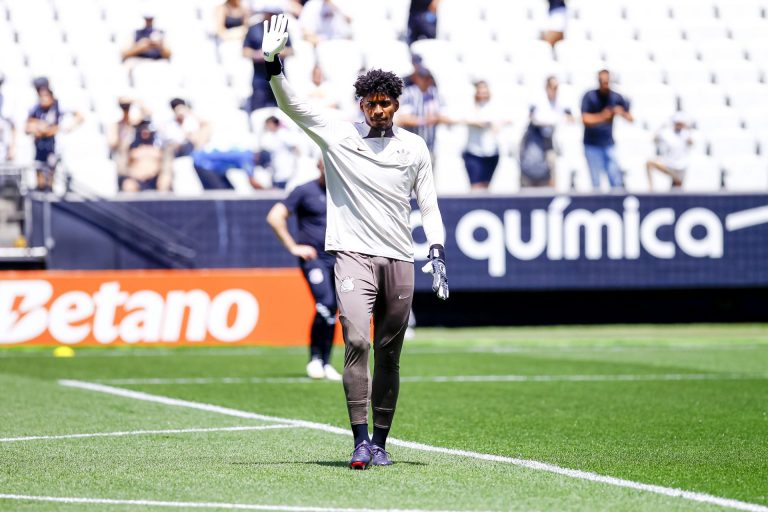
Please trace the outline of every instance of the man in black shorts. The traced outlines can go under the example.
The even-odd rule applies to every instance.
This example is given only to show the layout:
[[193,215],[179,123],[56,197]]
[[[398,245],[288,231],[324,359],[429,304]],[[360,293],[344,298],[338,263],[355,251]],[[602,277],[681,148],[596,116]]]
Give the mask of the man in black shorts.
[[[299,264],[315,300],[316,313],[311,329],[310,360],[306,368],[309,378],[341,381],[341,376],[330,363],[331,351],[336,323],[337,304],[334,287],[334,273],[335,257],[324,250],[326,223],[326,198],[325,177],[323,164],[321,159],[318,164],[320,171],[320,178],[297,187],[282,201],[275,204],[268,214],[267,221],[285,248],[293,255],[299,258]],[[287,220],[291,214],[296,214],[298,222],[298,240],[294,239],[288,229]]]

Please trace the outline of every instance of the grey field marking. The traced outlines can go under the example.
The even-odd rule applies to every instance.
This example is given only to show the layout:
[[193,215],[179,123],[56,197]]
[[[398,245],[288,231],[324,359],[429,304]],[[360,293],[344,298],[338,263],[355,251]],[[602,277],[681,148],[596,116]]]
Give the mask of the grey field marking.
[[[768,507],[762,505],[696,492],[632,481],[591,472],[567,468],[539,461],[454,449],[390,438],[388,444],[421,451],[507,464],[529,469],[546,472],[577,479],[641,491],[702,503],[711,504],[733,509],[751,512],[768,512]],[[177,407],[182,407],[235,417],[267,421],[290,425],[346,436],[350,435],[348,429],[315,422],[266,415],[204,403],[184,400],[141,392],[90,382],[71,380],[59,380],[62,386]]]
[[[437,376],[405,376],[400,378],[400,382],[409,383],[503,383],[586,382],[645,382],[668,381],[716,381],[768,379],[768,373],[678,373],[674,374],[591,374],[569,375],[459,375]],[[100,383],[115,385],[205,385],[228,384],[339,384],[328,380],[315,380],[305,377],[237,377],[197,378],[129,378],[96,380]]]

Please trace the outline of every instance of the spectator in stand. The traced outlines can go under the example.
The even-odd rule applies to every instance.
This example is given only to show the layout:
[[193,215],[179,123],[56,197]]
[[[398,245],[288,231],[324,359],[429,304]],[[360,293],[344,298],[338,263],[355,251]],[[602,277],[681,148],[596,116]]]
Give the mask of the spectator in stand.
[[[522,143],[521,156],[521,186],[525,187],[546,186],[554,187],[557,156],[554,143],[554,136],[557,125],[564,121],[574,122],[572,112],[561,100],[558,95],[559,83],[556,77],[551,76],[546,79],[545,86],[545,93],[540,95],[532,104],[530,108],[530,122]],[[537,145],[536,149],[530,146]]]
[[337,39],[350,39],[352,35],[351,22],[351,17],[343,11],[336,0],[309,0],[304,6],[298,20],[303,30],[304,39],[315,46],[322,41]]
[[434,165],[434,150],[436,130],[437,125],[443,123],[448,124],[449,120],[441,114],[442,107],[437,88],[432,74],[426,67],[417,66],[411,78],[413,83],[405,88],[400,99],[400,107],[397,122],[400,126],[422,137],[425,141]]
[[0,116],[6,115],[5,114],[5,97],[3,92],[2,91],[2,87],[5,81],[5,75],[1,70],[0,73]]
[[13,162],[15,158],[16,130],[12,120],[0,114],[0,164]]
[[187,102],[180,98],[173,98],[170,102],[170,106],[174,114],[173,118],[162,127],[160,135],[164,146],[167,146],[173,157],[181,157],[190,155],[195,149],[199,149],[207,143],[210,138],[210,124],[194,113]]
[[192,152],[193,165],[205,190],[231,190],[235,188],[227,176],[227,172],[231,169],[240,169],[248,174],[251,185],[256,189],[270,188],[254,177],[255,167],[268,167],[271,162],[269,153],[265,151],[255,151],[235,149],[228,150],[216,150],[208,151],[200,150]]
[[[59,160],[56,154],[55,141],[60,128],[60,123],[64,115],[69,113],[63,111],[49,86],[38,82],[39,87],[37,88],[38,102],[30,111],[27,119],[25,132],[34,137],[35,153],[35,162],[37,174],[37,189],[51,191],[55,170]],[[71,113],[74,119],[74,124],[67,130],[70,131],[83,122],[83,116],[77,111]]]
[[248,8],[242,4],[242,0],[226,0],[215,8],[215,32],[219,41],[243,41],[247,31],[248,27],[246,23],[250,14]]
[[128,176],[129,171],[128,166],[128,157],[129,149],[136,137],[136,127],[142,119],[148,118],[150,114],[148,110],[142,105],[138,105],[142,116],[136,119],[135,111],[132,111],[133,101],[129,96],[121,96],[118,100],[118,105],[121,111],[121,118],[115,123],[108,127],[107,137],[110,153],[110,158],[115,161],[118,175],[118,177],[124,176]]
[[475,92],[473,108],[463,122],[468,126],[468,136],[466,148],[462,155],[469,178],[472,190],[483,190],[488,188],[499,161],[499,147],[497,138],[498,132],[503,124],[498,107],[491,100],[491,94],[487,82],[481,80],[475,83]]
[[157,135],[153,129],[150,120],[146,119],[140,122],[136,129],[136,137],[129,147],[128,156],[128,173],[124,176],[118,176],[119,190],[125,192],[135,192],[151,190],[156,190],[166,192],[171,190],[172,181],[169,163],[159,143]]
[[548,0],[549,6],[549,12],[547,25],[542,35],[542,39],[548,43],[554,48],[557,43],[564,39],[568,14],[566,4],[566,0]]
[[[251,23],[243,43],[243,56],[251,60],[253,67],[252,94],[247,103],[247,109],[250,113],[260,108],[277,106],[277,104],[268,82],[269,77],[266,72],[264,64],[264,59],[261,47],[264,34],[263,21],[269,20],[281,12],[273,7],[265,7],[262,14],[251,18]],[[281,56],[288,57],[294,54],[289,40]]]
[[633,122],[629,102],[620,94],[611,89],[611,80],[609,71],[604,69],[598,73],[599,89],[587,91],[582,100],[581,110],[584,126],[584,144],[586,160],[590,171],[593,187],[599,190],[601,174],[605,172],[612,188],[623,188],[623,179],[616,159],[615,144],[613,137],[613,122],[616,117],[620,117],[629,122]]
[[[313,379],[326,379],[340,382],[343,378],[330,363],[333,340],[336,324],[337,303],[335,289],[335,256],[325,251],[326,213],[326,188],[323,159],[318,159],[318,166],[321,175],[316,179],[295,188],[286,199],[275,204],[267,214],[267,221],[285,248],[294,256],[298,258],[300,266],[315,302],[315,315],[310,334],[310,360],[306,367],[307,375]],[[289,231],[287,221],[291,214],[296,214],[298,225],[298,235],[295,240]]]
[[5,97],[2,91],[2,86],[5,80],[5,75],[0,70],[0,163],[12,162],[15,158],[16,136],[16,131],[15,126],[10,116],[5,114],[4,106],[5,104]]
[[319,65],[315,65],[312,70],[311,79],[312,84],[310,88],[307,92],[307,100],[315,107],[323,111],[340,109],[341,105],[338,97],[334,88],[330,87],[324,76],[322,69]]
[[269,154],[269,159],[272,170],[272,187],[284,189],[296,170],[296,160],[299,142],[299,135],[283,125],[277,117],[271,116],[265,120],[264,129],[259,138],[259,148]]
[[409,12],[408,25],[408,44],[421,39],[436,39],[437,12],[440,0],[411,0]]
[[134,36],[134,40],[131,45],[122,52],[122,61],[134,58],[153,60],[168,60],[171,56],[171,49],[166,45],[164,32],[154,27],[154,14],[148,10],[143,15],[145,26],[135,31]]
[[689,161],[690,149],[693,144],[692,134],[685,115],[681,112],[677,112],[672,118],[672,123],[661,128],[657,133],[654,140],[659,152],[659,157],[647,161],[646,166],[649,183],[649,190],[653,191],[653,170],[668,175],[672,180],[672,189],[682,188]]

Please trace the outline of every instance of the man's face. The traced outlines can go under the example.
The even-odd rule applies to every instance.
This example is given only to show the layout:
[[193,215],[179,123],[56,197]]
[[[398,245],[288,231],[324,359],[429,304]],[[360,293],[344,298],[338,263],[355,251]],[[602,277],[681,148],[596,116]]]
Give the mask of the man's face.
[[385,130],[392,126],[394,114],[399,109],[399,102],[384,93],[372,93],[360,100],[360,108],[364,115],[366,123],[373,128]]
[[601,73],[598,76],[599,88],[600,92],[605,93],[610,92],[610,77],[609,73]]
[[41,90],[39,93],[40,106],[45,109],[50,108],[53,104],[54,100],[52,95],[49,91]]

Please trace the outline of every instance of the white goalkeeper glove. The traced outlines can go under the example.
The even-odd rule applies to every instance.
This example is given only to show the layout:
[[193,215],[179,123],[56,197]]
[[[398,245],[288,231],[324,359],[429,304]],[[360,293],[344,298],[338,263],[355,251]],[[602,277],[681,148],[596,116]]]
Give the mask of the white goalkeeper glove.
[[264,20],[264,34],[262,42],[262,49],[265,61],[272,62],[275,58],[285,47],[288,37],[287,27],[288,19],[285,14],[280,14],[271,18],[271,20]]
[[423,266],[422,271],[426,273],[431,273],[433,278],[432,288],[433,292],[436,292],[439,299],[446,300],[449,296],[449,291],[445,263],[445,253],[442,245],[437,244],[430,246],[429,255],[429,261]]

